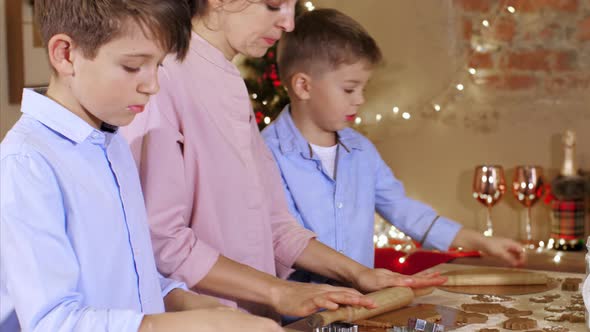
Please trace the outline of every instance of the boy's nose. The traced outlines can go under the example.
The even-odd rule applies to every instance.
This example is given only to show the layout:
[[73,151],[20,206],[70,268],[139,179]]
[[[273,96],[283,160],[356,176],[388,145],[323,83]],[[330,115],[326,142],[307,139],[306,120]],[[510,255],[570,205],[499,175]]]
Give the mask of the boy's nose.
[[138,90],[140,92],[144,94],[152,95],[156,94],[159,90],[159,85],[157,76],[157,72],[153,74],[149,75],[149,77],[143,82],[139,85]]
[[356,102],[356,106],[357,105],[359,106],[364,104],[365,103],[365,99],[364,94],[360,94],[358,98],[357,96]]

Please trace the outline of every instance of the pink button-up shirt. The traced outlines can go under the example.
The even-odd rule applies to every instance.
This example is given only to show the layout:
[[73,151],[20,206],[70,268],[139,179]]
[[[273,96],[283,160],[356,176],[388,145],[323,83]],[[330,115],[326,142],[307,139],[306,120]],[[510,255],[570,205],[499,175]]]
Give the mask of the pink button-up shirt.
[[199,36],[193,33],[190,52],[181,65],[170,56],[159,73],[160,92],[152,98],[145,111],[128,127],[121,130],[129,142],[140,172],[157,265],[162,274],[185,282],[192,287],[208,273],[220,254],[269,274],[285,277],[314,234],[300,226],[289,213],[280,176],[272,155],[259,134],[246,86],[236,66],[225,58],[223,54]]

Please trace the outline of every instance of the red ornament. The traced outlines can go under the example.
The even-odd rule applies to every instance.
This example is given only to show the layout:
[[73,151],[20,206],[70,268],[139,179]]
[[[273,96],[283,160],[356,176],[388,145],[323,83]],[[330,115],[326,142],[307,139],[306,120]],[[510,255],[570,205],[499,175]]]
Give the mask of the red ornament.
[[263,119],[264,116],[262,112],[258,111],[255,113],[256,119],[257,124],[261,123]]

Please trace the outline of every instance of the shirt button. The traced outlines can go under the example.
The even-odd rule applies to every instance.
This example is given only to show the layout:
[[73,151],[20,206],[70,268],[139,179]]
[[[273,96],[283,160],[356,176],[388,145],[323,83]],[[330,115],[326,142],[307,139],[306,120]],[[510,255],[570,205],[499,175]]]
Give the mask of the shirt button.
[[342,209],[343,207],[343,203],[342,202],[338,202],[337,207],[338,209]]

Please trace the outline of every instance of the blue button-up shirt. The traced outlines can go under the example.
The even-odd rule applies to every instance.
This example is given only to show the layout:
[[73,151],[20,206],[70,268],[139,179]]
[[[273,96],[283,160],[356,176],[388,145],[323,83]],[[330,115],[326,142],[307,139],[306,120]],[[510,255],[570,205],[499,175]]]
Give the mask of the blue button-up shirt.
[[99,131],[54,101],[32,90],[24,90],[22,104],[22,116],[1,143],[0,254],[2,289],[2,313],[8,316],[13,305],[22,329],[26,331],[137,331],[144,314],[160,313],[164,311],[163,297],[174,288],[186,288],[184,284],[162,278],[156,271],[142,193],[136,167],[126,142],[115,132]]
[[366,138],[351,128],[347,128],[338,132],[338,147],[334,180],[325,171],[319,158],[312,151],[308,143],[294,124],[288,106],[274,122],[263,131],[263,136],[271,150],[281,171],[290,211],[302,225],[316,233],[321,242],[341,252],[369,268],[374,266],[374,251],[373,236],[375,211],[399,229],[418,241],[424,239],[424,246],[440,249],[447,249],[461,227],[457,222],[441,217],[433,223],[438,214],[427,205],[407,197],[401,182],[395,178],[391,170],[382,159],[374,145]]

